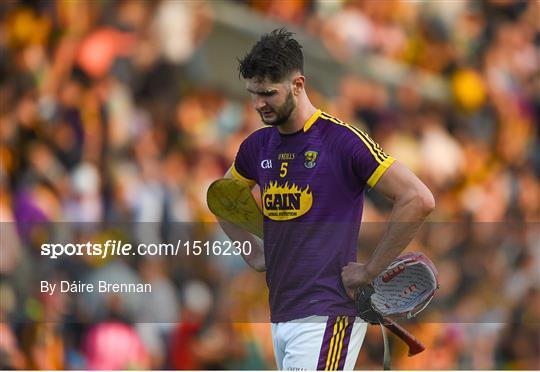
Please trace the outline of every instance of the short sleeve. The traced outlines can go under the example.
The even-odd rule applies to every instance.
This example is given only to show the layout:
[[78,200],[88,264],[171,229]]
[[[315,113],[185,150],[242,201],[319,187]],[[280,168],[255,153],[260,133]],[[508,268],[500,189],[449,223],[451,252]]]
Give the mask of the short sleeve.
[[382,150],[381,146],[372,139],[364,132],[352,126],[348,126],[352,133],[350,140],[350,148],[352,152],[352,168],[355,175],[362,183],[366,184],[371,188],[375,186],[381,177],[395,160],[394,158],[388,155]]
[[235,159],[232,165],[231,170],[233,177],[248,184],[251,187],[257,183],[257,170],[256,166],[257,152],[257,147],[254,143],[254,138],[249,137],[241,143]]

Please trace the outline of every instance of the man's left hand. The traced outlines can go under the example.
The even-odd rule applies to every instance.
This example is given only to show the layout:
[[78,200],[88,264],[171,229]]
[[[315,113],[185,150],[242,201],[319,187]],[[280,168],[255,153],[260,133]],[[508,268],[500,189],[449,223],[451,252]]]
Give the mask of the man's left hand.
[[373,278],[371,274],[369,273],[365,264],[354,262],[350,262],[345,266],[343,267],[341,275],[343,284],[349,297],[354,300],[355,298],[355,292],[357,288],[362,287],[370,283]]

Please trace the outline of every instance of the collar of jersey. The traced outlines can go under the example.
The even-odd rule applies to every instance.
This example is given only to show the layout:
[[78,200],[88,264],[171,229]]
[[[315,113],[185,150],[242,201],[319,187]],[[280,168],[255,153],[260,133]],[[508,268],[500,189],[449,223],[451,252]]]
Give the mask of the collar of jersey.
[[319,108],[306,122],[304,125],[303,130],[305,132],[307,132],[313,125],[321,114],[321,110]]

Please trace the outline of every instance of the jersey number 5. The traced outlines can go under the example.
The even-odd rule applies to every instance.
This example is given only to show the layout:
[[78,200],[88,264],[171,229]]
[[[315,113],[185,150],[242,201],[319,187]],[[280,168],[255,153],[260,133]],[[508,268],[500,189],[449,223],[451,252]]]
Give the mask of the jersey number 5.
[[281,163],[280,172],[280,177],[285,177],[287,173],[288,162],[283,162]]

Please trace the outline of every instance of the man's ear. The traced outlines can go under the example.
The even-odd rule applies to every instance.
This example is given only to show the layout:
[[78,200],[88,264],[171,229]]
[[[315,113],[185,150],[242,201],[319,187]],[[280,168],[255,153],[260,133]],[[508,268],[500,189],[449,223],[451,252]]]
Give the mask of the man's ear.
[[298,75],[300,76],[295,77],[292,82],[293,86],[293,94],[296,95],[300,94],[300,93],[304,88],[305,81],[305,77],[302,75]]

